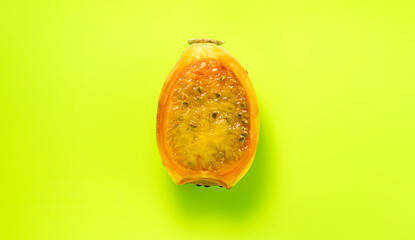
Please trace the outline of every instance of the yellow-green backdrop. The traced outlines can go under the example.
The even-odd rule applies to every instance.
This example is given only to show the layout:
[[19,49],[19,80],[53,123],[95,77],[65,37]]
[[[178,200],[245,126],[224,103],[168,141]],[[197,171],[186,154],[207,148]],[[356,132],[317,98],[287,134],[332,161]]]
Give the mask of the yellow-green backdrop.
[[[72,0],[40,1],[3,1],[0,8],[0,239],[288,239],[401,239],[415,239],[415,1],[288,1],[94,1]],[[261,122],[260,139],[256,158],[250,171],[232,190],[174,185],[162,165],[156,146],[155,127],[158,97],[165,78],[187,45],[187,39],[202,37],[226,40],[225,46],[249,72],[258,96]]]

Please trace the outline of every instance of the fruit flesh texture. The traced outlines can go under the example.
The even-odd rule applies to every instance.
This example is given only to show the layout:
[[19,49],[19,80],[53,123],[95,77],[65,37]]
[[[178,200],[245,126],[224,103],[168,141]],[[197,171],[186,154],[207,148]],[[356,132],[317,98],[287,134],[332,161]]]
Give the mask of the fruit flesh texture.
[[213,172],[236,164],[249,145],[249,107],[247,102],[245,90],[233,72],[218,60],[212,59],[203,59],[188,65],[178,74],[168,106],[169,110],[167,117],[168,124],[167,131],[167,140],[171,157],[185,168],[198,171],[208,171]]

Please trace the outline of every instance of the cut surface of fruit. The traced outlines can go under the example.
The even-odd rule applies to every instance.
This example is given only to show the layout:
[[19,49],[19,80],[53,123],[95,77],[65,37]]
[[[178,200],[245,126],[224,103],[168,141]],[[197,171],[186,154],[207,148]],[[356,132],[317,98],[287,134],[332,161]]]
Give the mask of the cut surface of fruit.
[[223,41],[204,39],[192,39],[189,43],[191,44],[168,75],[160,95],[157,116],[157,142],[162,162],[173,181],[177,184],[193,183],[197,185],[212,186],[216,185],[230,189],[243,177],[250,167],[253,161],[257,147],[259,131],[259,114],[258,105],[254,89],[246,71],[226,50],[219,46]]
[[169,102],[167,119],[168,143],[170,155],[183,167],[194,170],[214,171],[233,164],[240,159],[249,141],[249,123],[248,107],[244,89],[229,67],[224,66],[220,61],[212,59],[203,59],[187,66],[179,73],[178,78],[173,87],[173,93]]

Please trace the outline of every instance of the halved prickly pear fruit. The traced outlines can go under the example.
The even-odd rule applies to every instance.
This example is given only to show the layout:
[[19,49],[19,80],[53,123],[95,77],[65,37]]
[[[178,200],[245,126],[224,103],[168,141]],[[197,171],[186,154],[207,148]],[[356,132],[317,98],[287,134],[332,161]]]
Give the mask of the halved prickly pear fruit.
[[257,147],[259,131],[259,113],[257,100],[255,92],[246,70],[224,49],[219,46],[223,41],[204,39],[192,39],[189,46],[169,74],[164,84],[159,100],[157,118],[157,142],[162,162],[173,181],[177,184],[193,183],[197,185],[212,186],[220,186],[230,189],[243,177],[250,167],[253,161]]

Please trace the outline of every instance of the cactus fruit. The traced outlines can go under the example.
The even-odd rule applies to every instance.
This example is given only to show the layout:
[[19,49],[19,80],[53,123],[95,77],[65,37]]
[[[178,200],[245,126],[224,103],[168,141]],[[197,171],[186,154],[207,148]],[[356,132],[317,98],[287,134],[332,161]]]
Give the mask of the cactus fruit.
[[190,39],[188,47],[169,74],[162,89],[158,104],[157,121],[157,142],[162,162],[173,181],[179,185],[189,183],[206,186],[219,186],[230,189],[243,177],[250,167],[253,161],[257,147],[259,131],[259,113],[256,95],[252,84],[245,69],[223,48],[219,46],[223,41],[204,39]]

